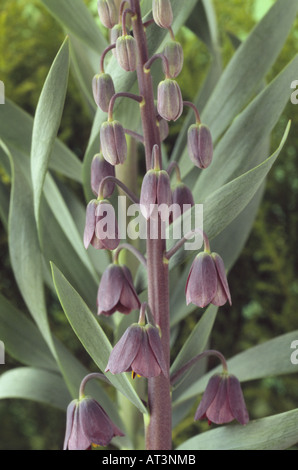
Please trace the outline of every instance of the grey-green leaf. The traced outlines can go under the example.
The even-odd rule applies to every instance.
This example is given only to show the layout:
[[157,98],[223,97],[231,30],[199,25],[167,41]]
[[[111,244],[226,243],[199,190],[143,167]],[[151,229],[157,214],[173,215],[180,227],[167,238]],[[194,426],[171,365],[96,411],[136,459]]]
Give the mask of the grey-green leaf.
[[57,134],[59,128],[63,110],[67,87],[69,68],[69,44],[67,38],[61,47],[52,65],[42,90],[38,103],[34,120],[32,137],[31,158],[31,173],[33,189],[35,219],[39,227],[39,215],[40,199],[42,195],[44,181],[48,168],[48,163]]
[[298,426],[298,408],[291,411],[253,421],[244,426],[238,425],[229,425],[205,432],[190,439],[185,442],[176,449],[180,451],[191,450],[285,450],[290,448],[298,442],[297,430]]

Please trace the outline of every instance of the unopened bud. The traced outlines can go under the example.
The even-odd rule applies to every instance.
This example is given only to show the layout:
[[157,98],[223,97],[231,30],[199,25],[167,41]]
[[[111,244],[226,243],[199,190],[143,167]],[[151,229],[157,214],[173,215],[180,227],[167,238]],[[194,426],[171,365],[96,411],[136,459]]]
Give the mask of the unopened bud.
[[92,86],[94,99],[96,103],[104,112],[108,112],[110,100],[115,93],[115,90],[112,78],[109,74],[105,73],[102,73],[95,75],[92,82]]
[[176,41],[172,41],[167,43],[165,47],[163,52],[168,62],[168,69],[163,63],[163,68],[165,75],[169,74],[169,78],[176,78],[180,73],[183,67],[184,56],[182,47],[180,43]]
[[[122,36],[122,25],[120,24],[118,24],[114,26],[110,31],[109,38],[110,36],[110,44],[116,44],[117,39]],[[116,50],[115,48],[111,50],[113,54],[116,58]]]
[[100,136],[102,152],[104,157],[111,165],[115,165],[122,164],[126,160],[127,152],[127,145],[126,141],[125,134],[123,127],[118,121],[107,121],[102,124],[100,131]]
[[142,213],[144,217],[148,220],[152,215],[155,216],[155,209],[158,209],[158,205],[165,204],[170,206],[172,202],[172,196],[170,184],[170,180],[169,176],[167,172],[163,170],[155,170],[153,169],[148,171],[144,177],[142,184],[140,199],[140,208]]
[[191,161],[200,169],[205,169],[211,164],[213,155],[213,146],[211,134],[209,129],[206,125],[200,124],[195,124],[189,127],[188,134],[188,150]]
[[117,60],[120,66],[126,71],[135,71],[137,67],[137,46],[136,41],[131,35],[125,35],[118,38],[116,42],[116,54]]
[[167,79],[159,83],[158,88],[157,108],[159,113],[161,117],[167,121],[176,121],[181,115],[183,111],[183,101],[181,92],[180,88],[178,84],[175,80]]
[[[98,196],[99,192],[99,188],[101,183],[104,178],[110,176],[115,177],[115,167],[105,160],[105,159],[101,153],[94,155],[91,166],[91,187],[94,194]],[[103,196],[105,199],[111,196],[113,192],[116,184],[112,181],[107,181],[104,185],[103,192]]]
[[98,0],[98,13],[101,21],[104,26],[109,29],[112,29],[118,21],[118,15],[114,0]]
[[160,27],[167,29],[171,27],[173,20],[173,13],[170,0],[153,0],[152,9],[153,17],[156,24]]

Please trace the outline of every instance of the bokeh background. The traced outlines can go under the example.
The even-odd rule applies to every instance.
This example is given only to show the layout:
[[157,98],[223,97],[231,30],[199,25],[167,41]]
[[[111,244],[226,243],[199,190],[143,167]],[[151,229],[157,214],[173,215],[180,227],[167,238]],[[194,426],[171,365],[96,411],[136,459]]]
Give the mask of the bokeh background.
[[[291,91],[289,82],[289,102],[272,135],[272,149],[277,149],[288,119],[292,119],[292,129],[284,150],[270,173],[264,198],[251,234],[242,254],[228,276],[233,298],[233,307],[222,307],[217,319],[212,337],[212,346],[221,351],[228,357],[270,338],[298,329],[298,286],[297,271],[298,261],[296,232],[298,225],[298,174],[297,170],[298,136],[298,106],[290,102]],[[45,79],[52,62],[65,36],[63,30],[38,0],[1,0],[0,11],[0,78],[5,84],[6,96],[33,115]],[[5,400],[0,403],[0,449],[14,450],[25,449],[31,450],[60,449],[64,438],[65,416],[62,412],[39,404],[21,400]],[[224,63],[228,63],[234,52],[230,32],[242,41],[275,1],[273,0],[214,0],[217,17]],[[258,383],[245,384],[243,388],[252,419],[289,410],[298,406],[297,374],[275,378],[264,379]],[[92,118],[80,94],[73,74],[71,74],[59,136],[81,159],[84,154],[92,123]],[[210,61],[208,50],[187,28],[182,28],[177,38],[182,42],[185,55],[185,67],[178,79],[185,99],[191,99],[193,93],[204,80]],[[0,292],[18,307],[25,309],[11,272],[8,252],[6,231],[0,222]],[[56,335],[73,350],[76,356],[88,364],[88,359],[74,336],[57,303],[53,301],[50,308],[53,327]],[[296,21],[289,37],[276,63],[267,77],[268,82],[275,77],[298,51],[298,19]],[[192,414],[174,433],[176,445],[188,436],[198,432],[198,424],[194,423]],[[171,127],[171,133],[167,144],[170,148],[179,132],[179,122]],[[7,355],[5,366],[1,366],[1,372],[20,365]],[[96,0],[85,0],[85,2],[97,18]],[[9,176],[0,168],[0,177],[5,184],[10,185]],[[81,188],[77,187],[78,194],[82,196]],[[298,71],[293,80],[298,80]],[[192,326],[190,318],[187,328]]]

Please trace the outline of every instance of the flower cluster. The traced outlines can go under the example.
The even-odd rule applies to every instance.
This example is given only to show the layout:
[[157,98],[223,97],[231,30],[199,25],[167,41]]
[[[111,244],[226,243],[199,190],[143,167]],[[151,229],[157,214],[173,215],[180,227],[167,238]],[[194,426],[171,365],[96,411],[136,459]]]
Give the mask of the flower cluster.
[[[92,84],[94,100],[98,107],[107,114],[107,120],[100,126],[100,147],[92,162],[91,169],[91,188],[96,197],[87,204],[84,243],[86,249],[91,245],[96,249],[115,250],[112,262],[103,273],[98,290],[97,301],[97,315],[111,316],[116,312],[127,315],[134,310],[140,309],[139,322],[130,325],[112,351],[105,371],[114,374],[127,372],[150,379],[162,375],[169,380],[169,367],[158,325],[147,303],[141,303],[135,288],[130,270],[118,262],[118,256],[121,249],[129,247],[121,245],[116,216],[109,199],[118,185],[134,200],[139,202],[141,212],[146,220],[153,223],[159,217],[154,208],[164,204],[169,207],[173,204],[178,205],[183,213],[184,206],[193,207],[194,199],[190,189],[182,182],[178,164],[172,163],[167,169],[163,168],[161,143],[169,133],[168,122],[179,120],[186,105],[194,111],[195,121],[188,130],[188,148],[189,156],[194,165],[203,171],[212,164],[213,148],[211,133],[207,125],[202,123],[197,109],[192,103],[184,101],[177,79],[183,67],[183,51],[172,30],[173,14],[170,0],[152,0],[153,19],[142,25],[142,31],[151,25],[169,30],[170,39],[165,45],[162,53],[154,55],[145,61],[141,57],[137,34],[131,34],[139,18],[134,6],[139,5],[138,0],[117,2],[113,0],[98,0],[98,11],[102,24],[110,30],[110,44],[102,54],[99,73],[94,76]],[[219,255],[210,251],[209,242],[205,236],[205,250],[197,255],[190,270],[186,286],[186,301],[202,308],[210,303],[220,306],[231,300],[223,261]],[[66,446],[70,448],[87,448],[91,444],[107,445],[114,436],[123,434],[110,421],[100,406],[93,399],[84,399],[71,404],[68,411]],[[206,415],[213,422],[229,422],[233,416],[244,424],[247,419],[238,410],[241,403],[239,388],[235,379],[217,378],[213,379],[196,414],[196,420]],[[124,164],[129,157],[126,134],[130,134],[143,143],[146,149],[146,170],[141,187],[139,200],[115,175],[115,166]],[[148,154],[148,137],[144,129],[144,136],[133,133],[114,118],[114,103],[119,98],[128,98],[138,102],[143,112],[145,108],[154,138]],[[128,72],[137,72],[139,83],[140,95],[123,92],[116,92],[112,76],[105,72],[104,61],[109,51],[113,53],[120,68]],[[157,103],[144,97],[142,93],[142,77],[149,77],[151,65],[159,58],[165,78],[158,84],[156,92]],[[177,185],[173,190],[171,182],[171,171],[176,168]],[[146,267],[146,259],[138,252],[138,257]],[[172,223],[176,216],[172,214],[167,222]]]

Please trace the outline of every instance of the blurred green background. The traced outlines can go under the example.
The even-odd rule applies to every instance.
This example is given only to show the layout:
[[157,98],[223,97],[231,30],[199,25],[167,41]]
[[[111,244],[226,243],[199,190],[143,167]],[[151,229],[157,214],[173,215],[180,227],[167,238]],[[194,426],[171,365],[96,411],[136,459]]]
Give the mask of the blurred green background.
[[[285,148],[269,176],[265,196],[251,235],[242,254],[229,275],[234,306],[221,308],[212,337],[212,346],[229,357],[249,347],[281,334],[298,329],[298,318],[296,310],[298,304],[297,253],[296,244],[298,188],[297,158],[298,146],[298,107],[290,102],[291,91],[289,82],[289,103],[272,135],[272,150],[277,147],[288,120],[292,119],[292,129]],[[0,13],[0,78],[5,84],[6,96],[33,115],[43,83],[53,60],[64,38],[64,32],[38,0],[1,0]],[[0,449],[14,450],[25,449],[43,450],[60,449],[64,438],[65,415],[59,411],[34,403],[18,400],[5,400],[0,403]],[[244,40],[275,0],[214,0],[218,21],[224,64],[228,63],[234,52],[229,32]],[[243,386],[252,419],[289,410],[298,406],[297,375],[262,380],[257,383],[250,383]],[[77,88],[75,78],[71,74],[59,137],[82,159],[91,128],[92,119]],[[185,55],[185,67],[178,81],[185,99],[190,99],[206,76],[210,59],[207,49],[189,30],[183,28],[177,37],[183,44]],[[19,294],[10,269],[5,228],[1,224],[0,241],[0,291],[18,307],[25,308]],[[53,301],[51,315],[55,332],[84,362],[88,361],[61,312],[60,306]],[[268,81],[277,75],[298,50],[298,20],[295,24],[279,58],[267,77]],[[176,445],[187,436],[198,432],[199,425],[194,423],[192,414],[176,431],[174,436]],[[6,356],[6,365],[0,367],[2,371],[19,365],[12,359]],[[180,130],[177,123],[171,129],[169,147]],[[96,0],[84,0],[96,18]],[[9,185],[9,177],[0,169],[0,178]],[[188,319],[187,327],[191,327],[195,319]],[[298,73],[292,80],[298,80]]]

